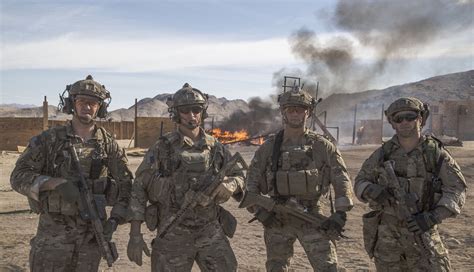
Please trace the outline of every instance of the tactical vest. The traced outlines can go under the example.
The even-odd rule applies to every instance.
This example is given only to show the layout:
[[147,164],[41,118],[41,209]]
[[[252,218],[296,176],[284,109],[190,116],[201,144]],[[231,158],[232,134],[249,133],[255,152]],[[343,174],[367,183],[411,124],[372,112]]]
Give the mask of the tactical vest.
[[[223,146],[213,138],[212,142],[209,146],[205,145],[200,149],[194,146],[190,148],[181,146],[177,143],[181,137],[177,132],[172,132],[161,137],[158,143],[158,158],[153,162],[152,167],[155,173],[146,190],[149,199],[152,204],[160,203],[158,211],[160,218],[166,218],[177,211],[182,206],[186,192],[190,190],[200,190],[206,186],[200,178],[206,174],[217,173],[224,163],[224,155]],[[205,207],[197,205],[194,209],[194,213],[187,213],[187,217],[183,220],[183,224],[188,225],[199,225],[204,224],[217,217],[217,205],[210,205]]]
[[[77,185],[79,182],[79,176],[74,166],[71,155],[66,147],[69,141],[75,146],[81,167],[83,173],[94,196],[97,206],[99,217],[106,218],[105,205],[112,205],[116,202],[118,195],[118,186],[115,181],[109,178],[107,167],[108,161],[108,154],[110,151],[110,142],[111,136],[101,127],[98,128],[102,136],[103,141],[96,141],[95,145],[91,145],[86,143],[74,143],[71,137],[67,135],[67,131],[65,126],[61,126],[42,133],[46,165],[42,174],[54,177],[58,177],[65,178],[73,182]],[[39,213],[58,213],[72,216],[77,215],[82,208],[77,204],[72,204],[63,200],[58,192],[52,190],[40,194],[40,202],[29,199],[30,205],[33,211]]]
[[[421,194],[420,204],[420,208],[424,210],[430,210],[435,200],[435,194],[441,194],[441,181],[439,177],[440,170],[445,156],[442,150],[445,150],[441,141],[432,136],[426,136],[426,138],[422,144],[422,150],[423,164],[426,175],[424,176],[416,176],[410,173],[421,172],[416,169],[419,162],[411,161],[411,158],[407,160],[406,176],[400,176],[399,178],[402,182],[407,184],[405,190],[412,192],[417,192],[419,197]],[[391,140],[382,144],[379,166],[383,168],[383,162],[388,161],[397,147]],[[394,169],[397,170],[396,164]]]
[[[301,200],[308,200],[317,201],[321,195],[325,195],[328,191],[330,182],[329,175],[329,159],[326,152],[317,152],[323,147],[318,145],[321,140],[319,135],[310,132],[306,135],[310,139],[306,144],[297,146],[280,146],[280,154],[277,161],[272,159],[270,169],[267,170],[267,178],[268,194],[275,198],[282,198],[295,197]],[[275,139],[273,150],[277,148],[278,139]],[[273,165],[277,163],[276,169]]]

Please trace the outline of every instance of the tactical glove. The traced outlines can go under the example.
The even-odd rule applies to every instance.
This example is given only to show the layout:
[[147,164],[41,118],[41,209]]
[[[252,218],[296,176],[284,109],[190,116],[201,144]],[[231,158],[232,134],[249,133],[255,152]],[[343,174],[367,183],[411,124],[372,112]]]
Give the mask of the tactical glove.
[[334,213],[326,220],[321,224],[321,229],[327,233],[330,237],[332,237],[336,238],[340,236],[343,231],[347,218],[346,212],[340,211],[336,211],[336,213]]
[[69,181],[56,185],[55,190],[61,195],[62,199],[70,203],[74,203],[79,199],[80,195],[80,193],[78,187],[70,181]]
[[143,236],[141,233],[139,234],[130,235],[130,237],[127,248],[127,255],[130,261],[134,262],[141,267],[142,263],[142,252],[146,252],[144,253],[149,257],[151,255],[147,245],[143,238]]
[[255,217],[258,221],[262,223],[262,225],[268,228],[276,227],[280,227],[283,225],[281,221],[277,218],[275,213],[274,212],[270,212],[262,208],[257,208],[256,210]]
[[116,231],[118,224],[117,220],[113,218],[109,218],[105,223],[103,229],[103,233],[104,237],[107,241],[111,241],[113,233]]
[[364,190],[363,194],[363,198],[372,200],[381,205],[387,204],[388,201],[393,197],[385,188],[385,187],[378,184],[371,184]]
[[220,204],[226,202],[234,193],[237,189],[237,183],[234,179],[227,177],[225,177],[222,183],[220,183],[218,187],[213,191],[210,198],[214,200],[216,204]]
[[433,214],[432,212],[422,212],[415,215],[412,215],[407,221],[407,226],[408,230],[416,234],[421,234],[427,231],[432,227],[437,224],[440,223],[437,219]]

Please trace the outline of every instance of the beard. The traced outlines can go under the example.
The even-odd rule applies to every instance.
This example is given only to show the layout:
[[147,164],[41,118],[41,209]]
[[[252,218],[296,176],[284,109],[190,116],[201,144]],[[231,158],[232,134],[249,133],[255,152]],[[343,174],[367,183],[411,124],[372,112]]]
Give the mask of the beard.
[[419,128],[417,127],[419,126],[412,126],[414,127],[409,127],[401,128],[396,130],[398,136],[402,138],[409,138],[418,135]]
[[191,121],[186,121],[188,122],[184,121],[186,122],[181,121],[180,124],[187,128],[192,130],[198,127],[199,126],[199,122],[193,120]]
[[290,121],[285,114],[284,116],[283,114],[283,120],[286,125],[291,128],[299,128],[304,127],[305,123],[306,123],[306,118],[301,119],[297,120],[295,119]]
[[88,125],[90,125],[94,120],[93,116],[89,115],[90,114],[82,115],[76,114],[77,118],[81,124]]

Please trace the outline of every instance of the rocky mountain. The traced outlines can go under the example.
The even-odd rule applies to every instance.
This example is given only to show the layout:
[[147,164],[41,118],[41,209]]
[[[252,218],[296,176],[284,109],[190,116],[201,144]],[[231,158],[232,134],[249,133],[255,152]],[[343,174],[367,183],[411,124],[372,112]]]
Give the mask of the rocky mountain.
[[[337,93],[325,98],[318,104],[316,112],[320,115],[327,111],[327,126],[340,126],[342,131],[352,130],[355,104],[357,107],[357,119],[376,119],[382,117],[382,107],[387,108],[390,103],[402,96],[415,96],[425,102],[432,103],[445,100],[453,100],[474,99],[474,70],[438,76],[415,82],[394,86],[379,90],[370,90],[352,94]],[[214,116],[215,122],[219,123],[227,119],[235,112],[239,112],[239,119],[245,120],[259,118],[258,111],[264,111],[271,107],[278,107],[272,104],[265,105],[260,102],[253,106],[242,99],[231,100],[210,96],[208,111],[210,117],[208,123]],[[166,117],[170,115],[167,110],[166,99],[172,94],[164,93],[151,98],[145,98],[138,101],[138,116],[155,116]],[[6,105],[0,105],[0,117],[42,117],[42,107],[22,108]],[[109,118],[118,121],[122,120],[132,121],[134,117],[134,105],[127,109],[122,108],[111,112]],[[65,119],[67,115],[57,112],[56,106],[49,106],[49,115],[51,119]],[[249,123],[242,122],[243,129]],[[244,115],[249,112],[248,116]],[[260,120],[252,120],[257,122]]]
[[438,76],[415,82],[390,87],[380,90],[370,90],[362,92],[349,94],[339,93],[333,94],[326,98],[318,104],[316,112],[320,115],[325,111],[327,112],[327,126],[339,126],[343,130],[352,129],[354,112],[355,107],[357,104],[357,120],[366,119],[378,119],[382,117],[382,109],[386,109],[390,103],[401,97],[408,96],[413,96],[418,98],[424,102],[431,104],[441,101],[450,100],[457,100],[474,99],[474,70],[463,72]]
[[[249,111],[248,103],[241,99],[229,100],[223,97],[219,98],[213,96],[209,96],[209,100],[208,113],[210,118],[214,117],[215,121],[217,122],[229,117],[232,113],[238,109],[245,112]],[[160,94],[152,98],[144,98],[137,102],[138,108],[138,116],[145,117],[165,117],[169,116],[168,107],[166,104],[166,100],[172,95],[166,92],[165,94]],[[134,105],[127,109],[119,109],[111,112],[109,117],[115,120],[119,120],[132,121],[134,117]]]
[[[43,117],[43,110],[42,106],[40,107],[22,107],[10,106],[6,106],[0,105],[0,117]],[[56,106],[48,105],[48,115],[50,119],[56,119],[63,120],[67,119],[68,115],[58,112]]]

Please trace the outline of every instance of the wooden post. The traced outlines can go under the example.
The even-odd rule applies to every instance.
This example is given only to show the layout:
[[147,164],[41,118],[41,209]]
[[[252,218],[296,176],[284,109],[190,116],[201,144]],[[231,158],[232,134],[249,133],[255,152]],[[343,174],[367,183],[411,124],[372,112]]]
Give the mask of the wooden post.
[[381,143],[383,143],[383,135],[384,119],[384,104],[382,104],[381,120]]
[[47,96],[44,96],[43,107],[43,130],[47,130],[48,128],[48,105]]
[[356,103],[354,110],[354,116],[353,131],[352,143],[353,145],[355,144],[356,130],[356,126],[357,110],[357,105]]
[[137,132],[138,128],[137,119],[138,115],[138,111],[137,98],[135,98],[135,108],[134,125],[134,147],[138,147],[138,134]]

